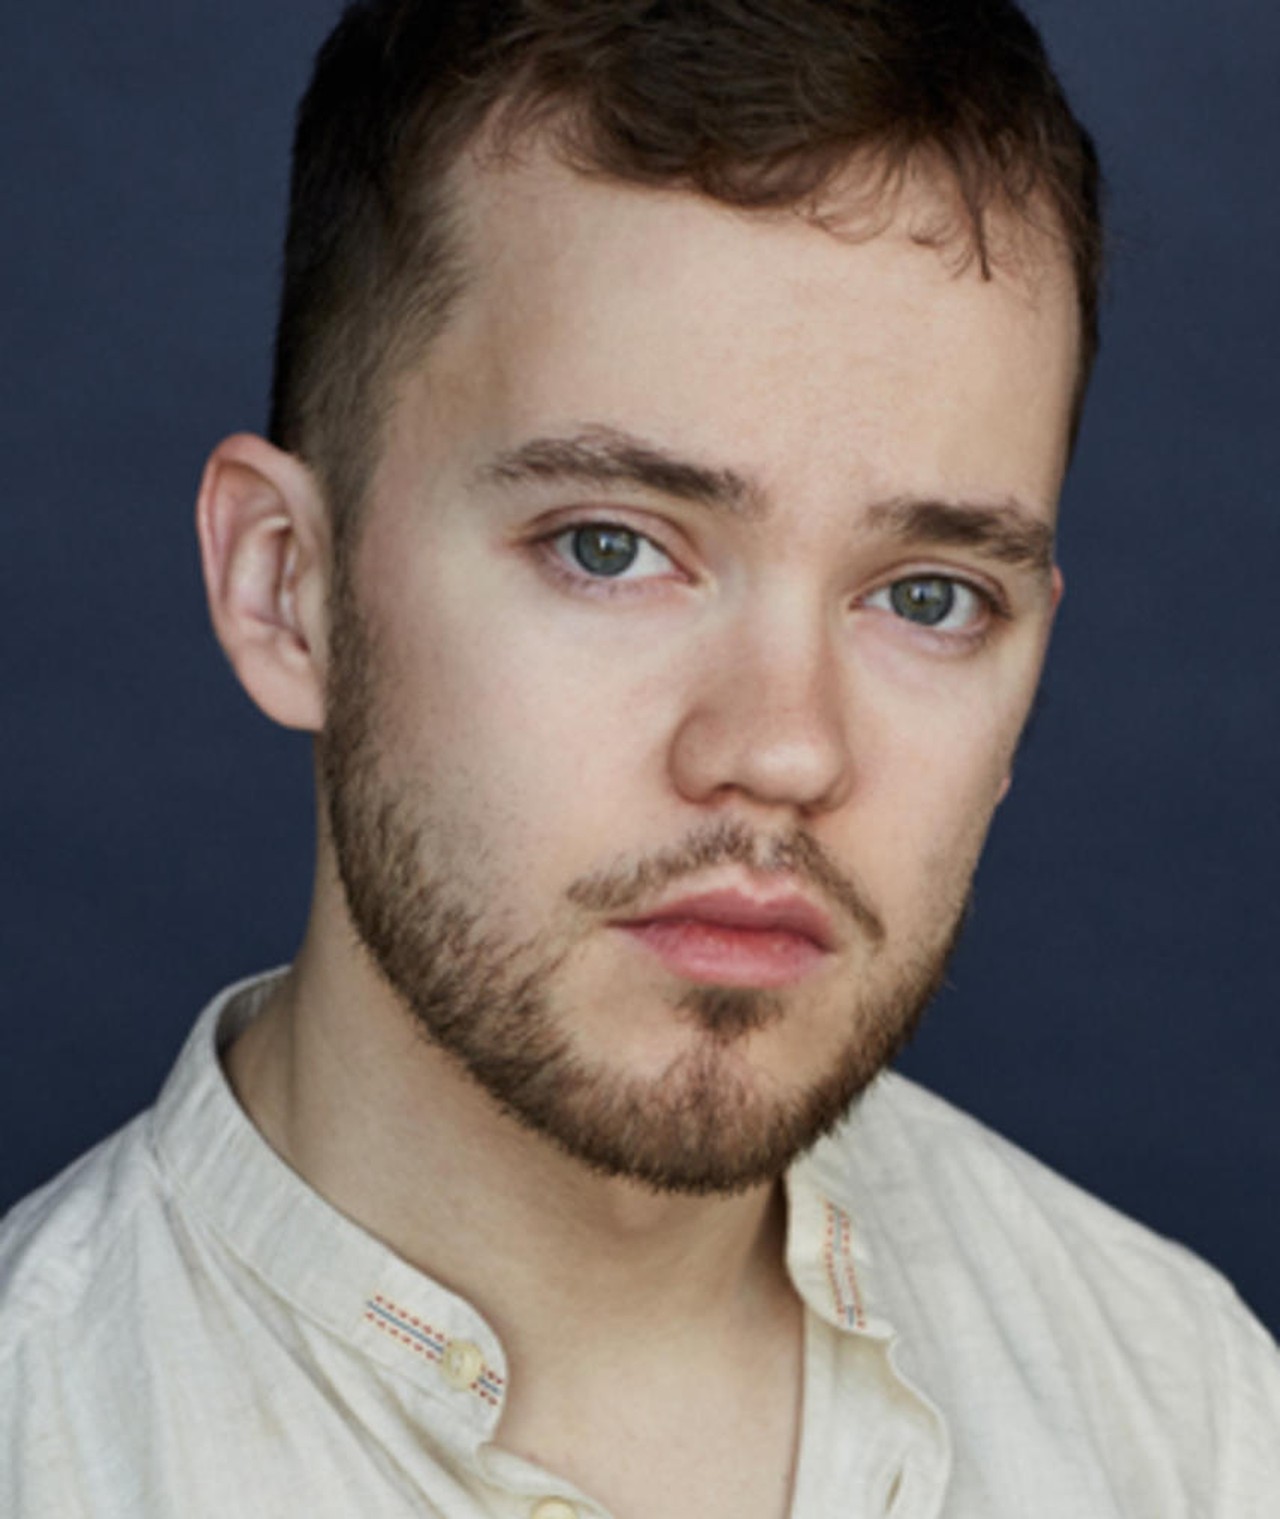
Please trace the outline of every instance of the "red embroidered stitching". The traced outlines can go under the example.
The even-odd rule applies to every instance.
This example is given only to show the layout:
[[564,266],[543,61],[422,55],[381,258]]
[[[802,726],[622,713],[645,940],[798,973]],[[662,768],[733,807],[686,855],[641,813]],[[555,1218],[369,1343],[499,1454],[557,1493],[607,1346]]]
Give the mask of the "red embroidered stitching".
[[[824,1256],[828,1279],[837,1309],[846,1322],[859,1329],[865,1328],[866,1321],[861,1292],[851,1254],[851,1225],[846,1215],[840,1213],[829,1201],[825,1203],[826,1222]],[[835,1240],[837,1216],[842,1221],[840,1263],[843,1269],[844,1282],[837,1270]]]
[[832,1207],[828,1204],[824,1204],[825,1232],[823,1258],[833,1302],[838,1311],[842,1311],[839,1284],[835,1273],[834,1254],[834,1217]]
[[431,1347],[403,1332],[370,1310],[366,1310],[365,1319],[391,1338],[433,1361],[437,1362],[441,1361],[441,1355]]
[[[364,1316],[367,1321],[396,1341],[435,1363],[439,1363],[443,1360],[442,1352],[406,1333],[368,1308]],[[424,1334],[430,1335],[446,1346],[450,1337],[380,1294],[373,1297],[372,1302]],[[505,1384],[504,1378],[485,1362],[469,1390],[494,1407],[500,1406],[500,1397],[481,1384],[483,1380],[500,1390]]]

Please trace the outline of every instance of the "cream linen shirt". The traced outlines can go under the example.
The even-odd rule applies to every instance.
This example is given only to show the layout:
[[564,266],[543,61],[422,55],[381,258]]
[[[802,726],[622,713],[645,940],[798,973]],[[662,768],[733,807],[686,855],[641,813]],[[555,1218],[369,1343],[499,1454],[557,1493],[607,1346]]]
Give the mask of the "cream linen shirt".
[[[267,980],[228,990],[203,1015],[155,1107],[12,1212],[0,1231],[0,1513],[7,1519],[356,1519],[595,1518],[605,1511],[587,1495],[495,1444],[509,1380],[502,1345],[481,1315],[330,1208],[274,1155],[239,1108],[223,1077],[217,1052],[258,1008]],[[863,1099],[848,1122],[789,1173],[788,1267],[806,1307],[804,1418],[793,1505],[795,1519],[1276,1519],[1280,1514],[1280,1362],[1274,1344],[1208,1267],[1092,1200],[996,1136],[905,1080],[884,1076]],[[689,1417],[696,1420],[700,1389],[690,1366]]]

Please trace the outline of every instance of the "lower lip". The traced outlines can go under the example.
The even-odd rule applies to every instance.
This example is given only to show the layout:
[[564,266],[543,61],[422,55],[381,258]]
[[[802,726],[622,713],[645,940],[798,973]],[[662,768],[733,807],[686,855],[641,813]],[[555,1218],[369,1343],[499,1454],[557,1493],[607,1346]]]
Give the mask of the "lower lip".
[[619,925],[654,954],[674,974],[690,982],[739,987],[774,988],[790,985],[811,974],[827,958],[828,952],[809,937],[789,930],[768,928],[755,929],[696,920],[675,918]]

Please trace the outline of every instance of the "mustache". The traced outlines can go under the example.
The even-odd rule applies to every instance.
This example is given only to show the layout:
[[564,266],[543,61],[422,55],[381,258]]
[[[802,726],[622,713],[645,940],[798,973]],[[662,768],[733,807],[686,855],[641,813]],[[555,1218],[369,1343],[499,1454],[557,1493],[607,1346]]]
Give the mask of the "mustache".
[[802,828],[774,838],[763,836],[739,820],[727,820],[691,832],[683,841],[635,860],[621,863],[575,880],[566,893],[574,905],[595,913],[615,915],[644,907],[674,882],[716,866],[735,863],[758,874],[788,876],[811,886],[852,921],[867,939],[878,945],[886,936],[885,924],[852,874],[837,864],[823,846]]

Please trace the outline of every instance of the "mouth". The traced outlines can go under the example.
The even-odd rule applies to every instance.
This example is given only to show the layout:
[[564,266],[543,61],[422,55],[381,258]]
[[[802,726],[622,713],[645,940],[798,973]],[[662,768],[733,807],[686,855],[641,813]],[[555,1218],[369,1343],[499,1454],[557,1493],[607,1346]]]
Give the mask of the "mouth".
[[729,889],[686,896],[633,919],[615,921],[613,926],[630,936],[674,974],[689,982],[718,986],[769,989],[790,985],[812,974],[828,960],[836,946],[829,914],[801,895],[789,892],[760,899]]

